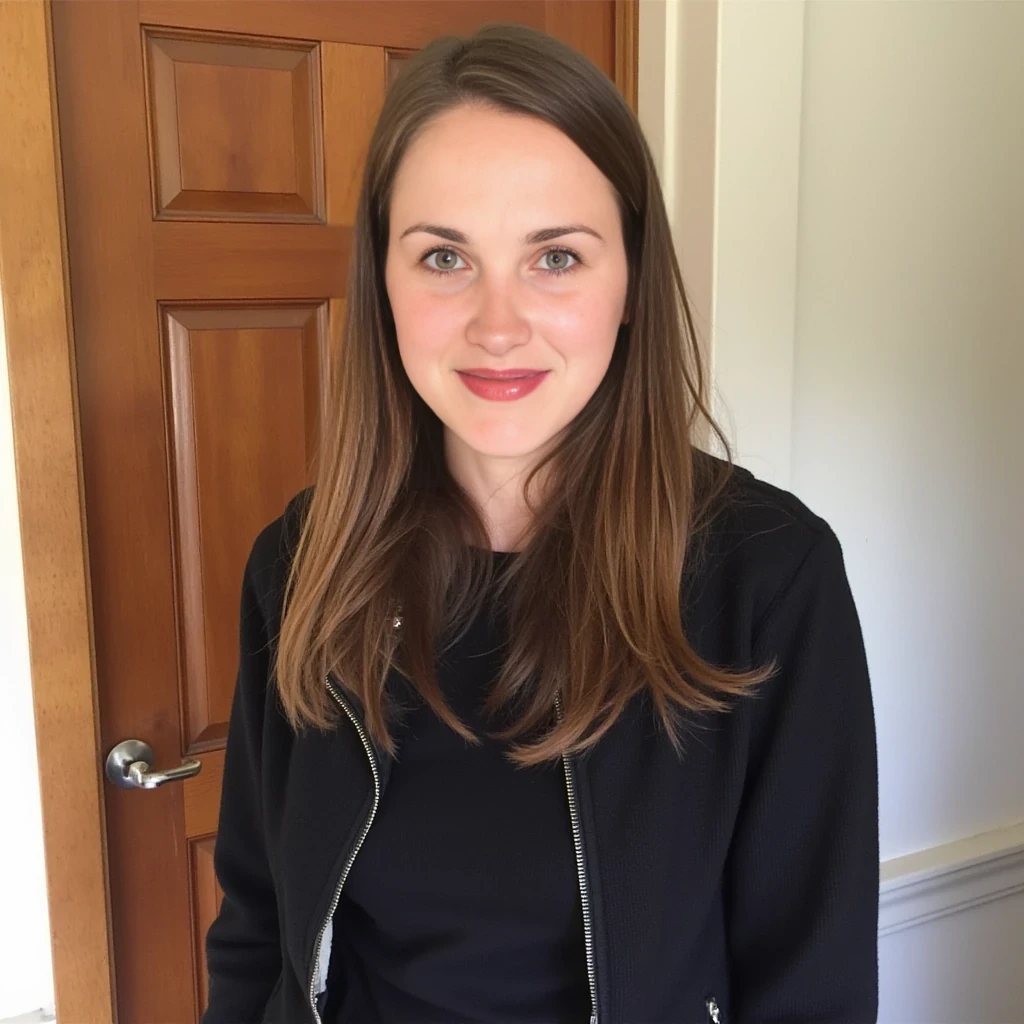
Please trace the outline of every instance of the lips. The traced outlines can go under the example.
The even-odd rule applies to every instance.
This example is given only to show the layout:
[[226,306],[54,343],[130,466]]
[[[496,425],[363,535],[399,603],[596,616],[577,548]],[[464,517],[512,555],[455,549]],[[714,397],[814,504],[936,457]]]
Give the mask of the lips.
[[485,371],[483,376],[478,369],[471,371],[458,371],[458,376],[468,389],[478,397],[491,401],[512,401],[525,397],[539,387],[549,374],[548,370],[527,372],[522,370],[506,371],[498,376],[494,375],[495,371]]

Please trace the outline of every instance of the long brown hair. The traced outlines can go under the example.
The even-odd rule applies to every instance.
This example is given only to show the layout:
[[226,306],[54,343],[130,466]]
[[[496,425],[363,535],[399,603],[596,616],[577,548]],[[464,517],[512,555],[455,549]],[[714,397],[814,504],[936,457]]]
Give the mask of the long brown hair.
[[[590,748],[611,726],[631,697],[646,689],[676,751],[681,753],[679,710],[727,710],[727,696],[746,694],[773,669],[734,672],[702,661],[684,634],[680,603],[684,558],[734,467],[728,441],[709,411],[707,381],[653,160],[637,120],[611,80],[583,54],[543,32],[514,24],[489,24],[468,38],[440,36],[413,57],[389,89],[370,143],[354,228],[346,317],[330,357],[329,400],[312,487],[288,576],[274,671],[281,703],[293,728],[333,728],[341,711],[327,690],[327,676],[359,704],[369,736],[392,757],[397,753],[391,728],[405,707],[384,685],[394,666],[446,724],[472,744],[481,741],[446,705],[434,670],[438,645],[461,637],[492,585],[508,616],[508,638],[501,673],[483,707],[484,713],[515,712],[490,737],[511,742],[507,755],[517,765],[531,765]],[[544,119],[574,141],[615,187],[630,273],[625,316],[607,374],[584,409],[566,426],[524,482],[532,525],[508,571],[495,575],[484,519],[445,465],[442,423],[411,386],[400,360],[395,327],[384,283],[392,183],[405,150],[435,118],[464,102]],[[700,481],[693,440],[701,416],[718,438],[727,458],[700,461],[720,469]],[[536,502],[529,497],[537,474],[546,486]]]

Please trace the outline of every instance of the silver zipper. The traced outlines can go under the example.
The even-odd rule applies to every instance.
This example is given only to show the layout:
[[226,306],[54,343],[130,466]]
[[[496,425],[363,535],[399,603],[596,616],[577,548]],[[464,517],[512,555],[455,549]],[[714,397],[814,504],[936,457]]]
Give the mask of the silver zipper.
[[373,777],[375,792],[373,805],[358,840],[355,845],[341,874],[328,912],[320,927],[314,948],[313,967],[309,985],[309,999],[316,1024],[323,1024],[317,1008],[315,986],[319,971],[319,961],[323,938],[328,924],[336,911],[344,884],[355,858],[370,828],[377,810],[381,792],[379,771],[375,756],[363,727],[347,703],[338,692],[328,678],[325,683],[332,696],[347,713],[358,733],[368,757]]
[[719,1006],[715,998],[712,996],[706,999],[706,1006],[708,1014],[708,1018],[711,1024],[721,1024],[721,1015]]
[[[570,755],[564,753],[562,757],[564,765],[572,828],[584,923],[586,958],[592,1009],[590,1024],[597,1024],[598,1018],[597,992],[590,904],[580,822],[576,804],[576,791],[574,774]],[[560,723],[562,719],[560,694],[555,693],[556,713]]]

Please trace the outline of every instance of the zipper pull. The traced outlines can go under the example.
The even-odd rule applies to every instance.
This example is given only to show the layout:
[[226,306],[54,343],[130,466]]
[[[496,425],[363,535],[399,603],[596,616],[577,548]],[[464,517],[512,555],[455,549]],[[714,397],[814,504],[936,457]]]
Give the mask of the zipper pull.
[[706,999],[706,1004],[708,1019],[712,1024],[721,1024],[721,1013],[717,1002],[713,995]]

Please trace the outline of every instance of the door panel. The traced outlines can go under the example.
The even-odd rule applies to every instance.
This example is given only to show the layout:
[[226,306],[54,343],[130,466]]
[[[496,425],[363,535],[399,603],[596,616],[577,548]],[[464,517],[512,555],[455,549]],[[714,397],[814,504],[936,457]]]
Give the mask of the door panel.
[[328,313],[326,303],[292,305],[277,302],[258,305],[161,305],[161,325],[170,389],[168,433],[172,450],[171,485],[177,511],[174,560],[180,605],[179,658],[185,669],[180,680],[180,702],[185,718],[185,754],[192,755],[220,745],[225,739],[238,660],[238,590],[252,540],[267,521],[268,510],[280,509],[307,481],[307,468],[312,465],[323,401]]
[[105,813],[119,1018],[122,1024],[195,1021],[205,1004],[207,985],[202,944],[221,899],[212,864],[227,723],[237,668],[239,591],[245,558],[256,534],[311,477],[321,419],[329,348],[344,312],[352,225],[369,138],[388,87],[409,54],[439,34],[468,33],[490,21],[515,21],[544,29],[576,46],[614,76],[616,11],[613,2],[267,1],[259,4],[202,0],[119,0],[85,3],[56,0],[52,16],[102,751],[132,737],[151,744],[158,769],[197,757],[201,774],[151,790],[105,789]]
[[228,41],[230,37],[169,34],[167,30],[143,28],[149,126],[153,167],[154,214],[158,218],[323,222],[325,218],[318,49],[315,44],[280,41],[263,45]]

